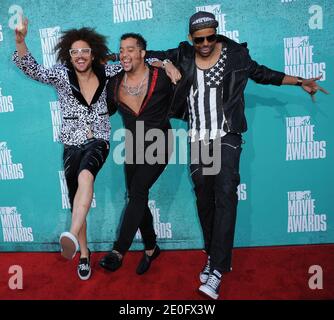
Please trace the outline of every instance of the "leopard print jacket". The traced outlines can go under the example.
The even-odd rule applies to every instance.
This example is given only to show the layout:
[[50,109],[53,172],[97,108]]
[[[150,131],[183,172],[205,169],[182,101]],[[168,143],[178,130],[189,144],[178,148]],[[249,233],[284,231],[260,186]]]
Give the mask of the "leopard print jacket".
[[80,145],[86,140],[90,130],[96,138],[100,138],[109,141],[110,137],[110,124],[106,100],[106,85],[107,78],[114,76],[122,70],[122,66],[119,64],[100,66],[104,69],[104,74],[99,76],[100,86],[90,106],[86,102],[81,94],[74,71],[69,70],[65,65],[58,64],[49,69],[37,63],[29,51],[24,57],[19,57],[17,51],[15,51],[12,58],[17,67],[21,69],[26,75],[35,80],[44,83],[52,85],[56,88],[60,106],[62,122],[60,140],[63,144],[70,145]]

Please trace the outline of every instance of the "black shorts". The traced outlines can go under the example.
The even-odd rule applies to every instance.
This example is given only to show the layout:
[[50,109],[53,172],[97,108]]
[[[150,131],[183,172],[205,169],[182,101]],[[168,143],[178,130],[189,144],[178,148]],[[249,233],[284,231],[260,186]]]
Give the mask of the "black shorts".
[[97,174],[102,167],[106,160],[108,156],[109,152],[109,142],[102,139],[93,138],[88,140],[83,144],[78,146],[64,145],[63,161],[64,167],[64,171],[69,193],[70,203],[73,208],[74,197],[78,187],[78,177],[81,171],[86,169],[96,178]]

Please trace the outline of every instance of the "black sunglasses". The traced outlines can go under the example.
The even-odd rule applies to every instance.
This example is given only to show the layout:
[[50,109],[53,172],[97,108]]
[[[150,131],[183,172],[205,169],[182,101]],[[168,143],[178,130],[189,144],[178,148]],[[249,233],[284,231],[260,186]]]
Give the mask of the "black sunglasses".
[[205,39],[209,42],[215,42],[213,41],[217,40],[217,35],[215,34],[210,35],[205,37],[195,37],[193,38],[193,42],[196,44],[200,44],[204,42],[205,40]]

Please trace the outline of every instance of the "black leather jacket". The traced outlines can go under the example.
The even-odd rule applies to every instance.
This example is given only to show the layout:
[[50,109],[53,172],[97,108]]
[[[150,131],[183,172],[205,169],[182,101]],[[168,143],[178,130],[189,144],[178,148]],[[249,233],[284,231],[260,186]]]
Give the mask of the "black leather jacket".
[[[222,42],[227,48],[227,58],[223,75],[223,103],[222,107],[224,112],[225,122],[223,128],[225,132],[240,133],[247,131],[247,124],[244,112],[245,105],[244,102],[244,90],[249,78],[260,84],[264,84],[281,85],[283,79],[285,75],[284,73],[272,70],[252,60],[247,49],[247,43],[239,44],[224,36],[218,35],[218,42]],[[196,67],[195,62],[195,52],[194,47],[187,42],[181,42],[178,48],[172,49],[165,51],[147,51],[146,58],[170,59],[174,64],[182,72],[182,78],[175,88],[171,103],[170,116],[176,118],[188,120],[188,108],[187,104],[189,92],[194,80]]]

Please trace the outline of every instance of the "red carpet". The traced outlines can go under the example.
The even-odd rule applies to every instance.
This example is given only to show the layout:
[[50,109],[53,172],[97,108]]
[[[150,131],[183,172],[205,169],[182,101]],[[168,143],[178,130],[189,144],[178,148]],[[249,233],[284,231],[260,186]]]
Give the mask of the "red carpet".
[[[0,299],[5,300],[39,299],[54,300],[62,299],[81,300],[87,299],[112,300],[204,300],[197,290],[199,283],[198,274],[205,262],[205,255],[200,250],[186,250],[182,251],[163,251],[158,259],[153,262],[150,270],[147,274],[140,276],[136,275],[135,271],[137,264],[141,257],[142,252],[130,252],[126,255],[121,269],[113,273],[105,271],[98,265],[98,261],[105,253],[92,253],[93,274],[91,279],[87,281],[80,281],[76,274],[76,265],[78,257],[73,261],[69,262],[63,259],[59,253],[0,253]],[[288,299],[292,300],[301,299],[305,300],[334,299],[334,245],[309,245],[305,246],[290,246],[247,248],[234,249],[233,272],[224,276],[220,298],[225,300],[275,300]],[[7,284],[11,276],[8,269],[13,265],[20,265],[23,270],[23,290],[11,290]],[[323,289],[310,289],[308,283],[313,274],[308,273],[311,265],[320,265],[323,272]]]

